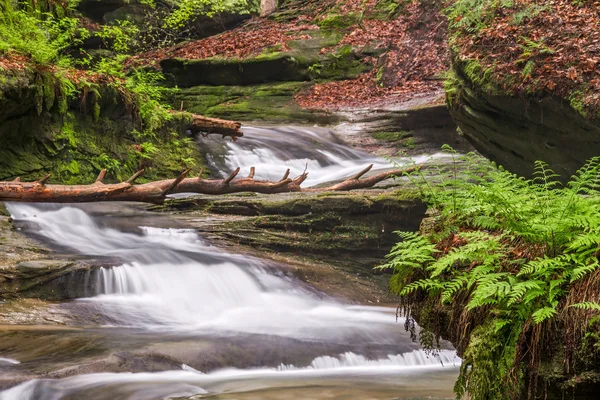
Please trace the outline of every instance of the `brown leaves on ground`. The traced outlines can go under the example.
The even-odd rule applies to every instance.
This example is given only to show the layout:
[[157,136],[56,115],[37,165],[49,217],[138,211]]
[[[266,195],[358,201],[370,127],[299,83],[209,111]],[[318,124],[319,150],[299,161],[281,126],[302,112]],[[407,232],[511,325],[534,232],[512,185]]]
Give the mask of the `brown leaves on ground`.
[[170,58],[203,59],[216,56],[227,57],[244,58],[259,54],[267,48],[279,45],[281,51],[291,50],[286,43],[292,40],[308,39],[310,37],[302,33],[304,31],[318,29],[317,25],[289,23],[282,24],[265,18],[253,18],[251,21],[236,29],[214,36],[199,40],[179,44],[169,48],[156,50],[133,57],[128,63],[134,65],[147,64],[152,61],[158,61]]
[[[363,59],[374,66],[373,70],[355,79],[318,84],[299,94],[296,99],[301,106],[312,109],[334,109],[357,106],[365,106],[404,101],[418,94],[435,92],[441,89],[440,73],[447,68],[446,23],[438,8],[427,1],[414,1],[403,6],[404,10],[396,19],[388,20],[370,18],[374,14],[377,0],[346,0],[322,2],[300,2],[298,17],[290,22],[280,23],[266,18],[254,18],[247,23],[235,29],[213,37],[184,43],[165,49],[160,49],[137,56],[128,61],[129,66],[155,64],[161,60],[171,58],[202,59],[216,56],[242,58],[259,54],[266,48],[278,46],[281,51],[289,50],[288,41],[307,39],[306,31],[320,29],[312,23],[321,19],[330,13],[341,14],[360,14],[364,16],[359,23],[344,30],[345,36],[337,46],[323,49],[321,53],[336,53],[341,45],[350,45],[357,50],[366,46],[388,49],[381,57]],[[291,2],[283,6],[294,6]]]
[[356,48],[367,46],[388,49],[379,59],[372,60],[374,66],[373,70],[362,75],[358,79],[318,84],[308,89],[296,96],[297,102],[304,107],[316,109],[321,108],[331,109],[361,106],[372,106],[406,101],[418,94],[437,92],[443,87],[439,77],[447,68],[446,19],[438,10],[422,2],[416,1],[407,5],[404,13],[394,20],[365,19],[344,36],[339,45],[351,45]]
[[[503,89],[516,95],[545,92],[568,99],[575,93],[577,100],[583,109],[600,109],[600,1],[592,0],[582,0],[578,2],[571,0],[529,0],[518,3],[514,8],[500,10],[488,27],[474,37],[465,33],[459,36],[456,43],[459,49],[459,56],[464,59],[478,60],[484,69],[489,68],[493,74],[493,79],[502,83]],[[518,23],[514,20],[516,14],[535,6],[544,8],[538,15],[530,14]]]
[[10,53],[5,55],[0,55],[0,71],[6,70],[17,71],[21,71],[26,69],[29,64],[29,58],[23,55],[17,54],[16,53],[12,54]]

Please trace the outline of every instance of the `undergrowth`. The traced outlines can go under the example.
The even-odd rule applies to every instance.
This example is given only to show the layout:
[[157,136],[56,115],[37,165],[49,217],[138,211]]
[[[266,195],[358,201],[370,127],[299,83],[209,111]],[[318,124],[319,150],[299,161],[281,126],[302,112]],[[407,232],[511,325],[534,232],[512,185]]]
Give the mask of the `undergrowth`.
[[[528,181],[472,154],[455,161],[442,183],[433,183],[419,171],[409,175],[435,216],[432,227],[419,233],[398,232],[402,240],[390,251],[386,263],[378,268],[394,270],[389,289],[400,296],[400,304],[409,321],[416,316],[425,328],[421,333],[421,342],[435,347],[429,335],[450,337],[464,358],[455,390],[459,398],[467,395],[474,400],[533,398],[539,385],[538,374],[541,363],[552,358],[552,346],[563,346],[563,374],[572,376],[590,367],[578,361],[579,352],[590,333],[590,320],[600,309],[598,302],[600,295],[598,254],[600,250],[600,157],[591,158],[564,186],[545,162],[536,161],[534,178]],[[430,319],[435,313],[449,317],[443,324]]]
[[551,95],[570,102],[574,110],[584,117],[592,120],[600,118],[600,103],[598,95],[597,63],[598,21],[597,4],[592,1],[557,0],[552,2],[537,0],[456,0],[446,3],[449,29],[449,42],[455,71],[482,93],[507,95],[530,98]]
[[[0,100],[4,90],[22,91],[25,102],[33,103],[35,112],[42,119],[62,125],[54,139],[59,143],[65,143],[61,153],[67,158],[90,152],[96,155],[94,160],[82,160],[58,161],[52,168],[57,178],[63,182],[76,183],[78,178],[83,180],[89,166],[108,169],[113,178],[119,178],[117,171],[119,166],[129,170],[135,166],[148,169],[153,165],[159,165],[170,173],[179,166],[198,167],[198,152],[191,140],[180,136],[182,127],[188,125],[192,117],[185,113],[172,113],[165,97],[171,90],[159,85],[164,78],[160,72],[124,67],[126,60],[140,43],[140,27],[125,19],[100,27],[87,25],[77,9],[77,0],[56,3],[50,0],[24,1],[0,0],[0,82],[5,83],[0,89]],[[75,139],[91,132],[72,132],[73,127],[69,125],[74,111],[80,119],[89,119],[91,124],[122,116],[133,121],[131,125],[123,124],[121,134],[127,136],[115,138],[119,143],[124,140],[131,142],[126,153],[105,150],[89,149],[89,142]],[[223,11],[227,5],[219,1],[190,0],[171,7],[169,15],[177,16],[183,5],[203,7],[204,13]],[[104,47],[102,56],[87,54],[84,41],[94,36],[101,40]],[[147,3],[151,8],[157,5]]]

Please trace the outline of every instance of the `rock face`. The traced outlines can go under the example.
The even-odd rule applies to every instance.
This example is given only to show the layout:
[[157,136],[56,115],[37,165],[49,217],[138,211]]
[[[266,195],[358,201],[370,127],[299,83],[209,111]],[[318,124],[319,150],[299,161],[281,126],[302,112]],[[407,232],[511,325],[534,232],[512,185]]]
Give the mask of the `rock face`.
[[513,172],[528,177],[532,176],[534,161],[539,160],[547,162],[563,179],[567,179],[590,158],[600,155],[600,120],[592,121],[584,118],[566,102],[556,98],[548,97],[536,99],[529,99],[487,94],[479,90],[457,71],[459,76],[457,90],[451,101],[450,111],[462,133],[482,154]]
[[321,260],[333,259],[342,269],[347,265],[354,272],[372,274],[371,268],[379,264],[387,252],[399,240],[394,231],[416,231],[427,208],[411,190],[404,188],[397,191],[369,190],[340,193],[289,193],[277,195],[232,196],[213,196],[191,197],[173,200],[154,209],[184,212],[189,216],[193,216],[193,224],[209,239],[217,241],[228,241],[259,249],[277,252],[317,256]]
[[[97,93],[71,99],[64,106],[60,105],[59,96],[54,95],[54,84],[51,77],[40,79],[34,72],[24,71],[19,75],[0,74],[0,180],[9,180],[19,177],[24,181],[34,181],[51,172],[53,183],[88,183],[93,181],[101,169],[108,168],[110,180],[124,180],[142,167],[154,166],[156,172],[167,177],[175,176],[181,172],[181,158],[191,157],[199,168],[203,161],[196,145],[184,145],[180,142],[172,142],[169,132],[184,134],[174,120],[172,126],[164,126],[165,131],[150,140],[154,146],[152,157],[145,154],[135,130],[140,125],[133,113],[132,105],[125,102],[122,95],[117,90],[106,85],[100,85]],[[154,172],[147,171],[146,178],[151,179]],[[46,94],[47,89],[51,90],[52,96]]]

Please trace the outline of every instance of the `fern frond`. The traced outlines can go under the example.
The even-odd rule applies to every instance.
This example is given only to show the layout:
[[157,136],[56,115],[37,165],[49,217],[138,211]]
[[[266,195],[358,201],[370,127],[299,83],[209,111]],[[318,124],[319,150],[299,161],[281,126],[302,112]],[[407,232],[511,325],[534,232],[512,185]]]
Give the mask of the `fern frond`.
[[600,312],[600,304],[596,302],[590,302],[592,301],[588,302],[583,302],[570,305],[569,307],[578,309],[592,311],[596,311]]
[[540,309],[539,309],[532,314],[532,317],[535,323],[538,324],[546,320],[551,318],[557,314],[557,312],[556,308],[550,307],[544,307]]

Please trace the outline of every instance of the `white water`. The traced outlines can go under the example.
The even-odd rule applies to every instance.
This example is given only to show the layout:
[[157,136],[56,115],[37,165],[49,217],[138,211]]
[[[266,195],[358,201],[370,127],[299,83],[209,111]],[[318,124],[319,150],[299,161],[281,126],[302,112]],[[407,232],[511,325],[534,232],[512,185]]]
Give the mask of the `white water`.
[[163,229],[143,227],[141,234],[127,233],[108,227],[101,227],[85,212],[79,208],[17,204],[7,204],[14,220],[27,222],[37,227],[37,235],[87,255],[108,255],[135,260],[112,268],[102,268],[95,273],[97,296],[84,300],[95,304],[120,325],[156,329],[258,333],[304,338],[315,337],[343,338],[357,330],[362,334],[373,338],[383,335],[382,326],[398,328],[393,309],[375,309],[367,307],[353,307],[317,298],[294,284],[287,278],[268,272],[259,261],[237,255],[221,253],[207,245],[192,231],[179,229]]
[[[6,204],[13,217],[43,239],[80,254],[119,260],[114,267],[97,269],[91,277],[95,288],[88,298],[79,300],[79,304],[89,307],[106,316],[111,324],[159,334],[228,338],[233,336],[272,335],[292,339],[311,347],[311,343],[350,347],[354,350],[334,356],[325,355],[314,358],[311,363],[271,365],[253,369],[229,368],[203,373],[183,364],[182,370],[151,373],[105,373],[80,375],[57,380],[34,379],[0,393],[0,400],[51,400],[84,398],[88,400],[152,400],[205,394],[232,393],[278,388],[285,391],[304,387],[308,388],[337,386],[343,398],[348,398],[343,391],[354,385],[369,392],[370,385],[395,391],[397,387],[424,387],[428,394],[428,376],[439,378],[441,369],[454,373],[460,361],[453,350],[445,350],[430,356],[411,341],[395,317],[395,308],[353,306],[322,298],[290,278],[268,268],[261,261],[239,255],[224,253],[208,245],[192,230],[137,226],[119,227],[103,216],[94,217],[79,206]],[[270,130],[247,127],[244,141],[228,144],[228,153],[222,161],[228,169],[256,166],[258,178],[278,180],[289,167],[292,176],[301,174],[308,165],[310,185],[342,179],[372,163],[375,169],[389,168],[388,161],[349,149],[329,134],[301,128]],[[369,358],[359,353],[371,347],[380,358]],[[16,365],[16,360],[0,358],[0,364]],[[288,134],[288,145],[281,145],[281,134]]]
[[182,364],[182,371],[171,371],[155,373],[142,373],[126,374],[104,373],[76,376],[55,381],[38,379],[27,382],[1,393],[0,400],[59,400],[67,396],[88,393],[97,388],[104,390],[110,389],[112,393],[118,393],[120,398],[131,400],[145,400],[162,399],[167,396],[172,397],[224,392],[246,389],[240,386],[240,382],[249,380],[253,382],[252,389],[286,386],[301,379],[331,379],[336,377],[355,378],[391,375],[400,380],[408,380],[422,368],[439,369],[448,366],[455,366],[460,363],[454,351],[442,351],[432,356],[419,350],[404,354],[391,355],[384,359],[369,360],[362,356],[349,352],[336,357],[325,356],[314,359],[310,366],[298,368],[292,365],[281,365],[276,368],[265,368],[248,370],[224,369],[205,374]]
[[[256,167],[256,179],[279,180],[289,167],[291,177],[295,177],[306,171],[310,172],[303,186],[308,187],[341,180],[352,176],[370,164],[374,164],[372,171],[390,169],[392,166],[388,160],[346,146],[329,130],[320,128],[284,127],[272,128],[244,127],[244,137],[236,142],[227,142],[224,156],[212,156],[208,158],[214,168],[223,172],[224,176],[239,166],[244,173],[252,166]],[[421,164],[428,160],[448,156],[441,153],[428,156],[421,156],[413,158],[398,158],[394,160],[400,165],[416,163]]]

